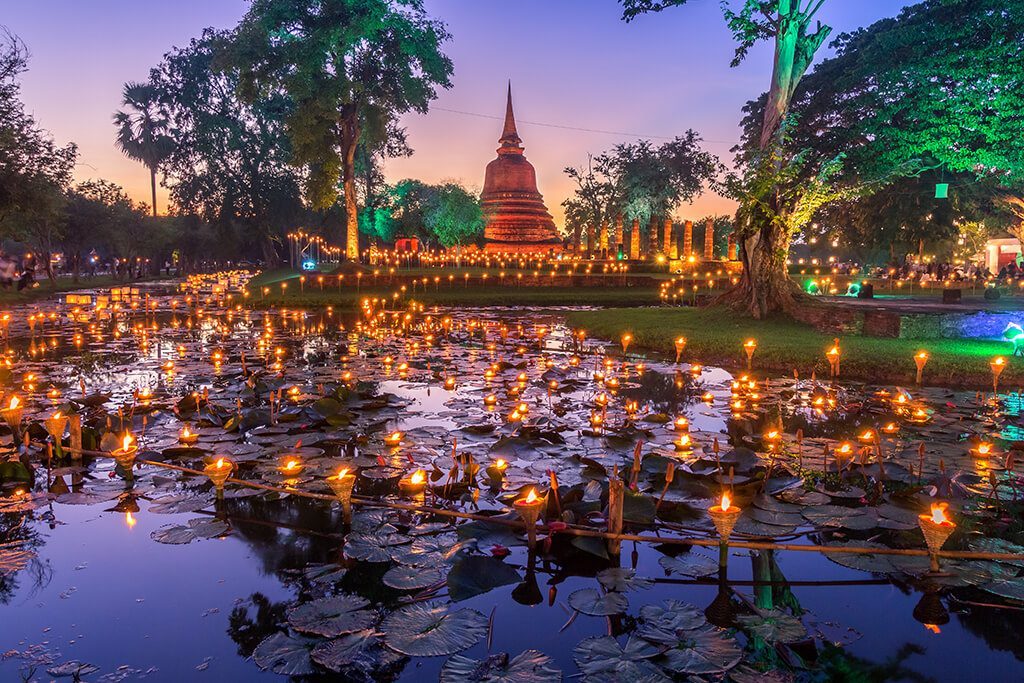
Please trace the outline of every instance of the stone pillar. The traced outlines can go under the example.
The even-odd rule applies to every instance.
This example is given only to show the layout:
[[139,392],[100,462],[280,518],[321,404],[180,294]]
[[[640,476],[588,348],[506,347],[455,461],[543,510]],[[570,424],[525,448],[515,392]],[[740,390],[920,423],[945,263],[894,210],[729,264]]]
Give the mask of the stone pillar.
[[596,238],[597,226],[593,224],[589,224],[587,227],[587,246],[586,248],[588,255],[596,250]]
[[631,226],[630,244],[629,251],[629,258],[632,260],[638,260],[640,257],[640,224],[639,219],[634,219]]
[[620,247],[624,247],[624,224],[622,214],[617,214],[615,221],[615,236],[612,248],[616,255]]
[[728,237],[728,250],[727,257],[729,261],[737,261],[737,246],[735,237],[735,233],[730,233]]
[[704,258],[706,261],[710,261],[714,259],[714,247],[715,231],[713,218],[706,218],[704,244]]
[[602,221],[600,228],[599,245],[599,253],[603,255],[605,254],[608,248],[609,234],[609,225],[607,219]]
[[663,224],[663,252],[667,258],[675,258],[672,252],[676,250],[673,249],[674,245],[672,238],[672,231],[673,225],[671,217],[665,217]]
[[683,256],[683,257],[688,259],[692,254],[692,242],[693,224],[691,220],[686,220],[684,224]]

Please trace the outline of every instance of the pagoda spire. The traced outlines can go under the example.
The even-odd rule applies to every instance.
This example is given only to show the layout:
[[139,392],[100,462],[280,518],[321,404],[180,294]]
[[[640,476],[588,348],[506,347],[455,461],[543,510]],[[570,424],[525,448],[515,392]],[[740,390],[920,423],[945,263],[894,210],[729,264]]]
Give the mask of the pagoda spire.
[[513,108],[511,88],[511,82],[509,81],[508,86],[506,111],[502,135],[499,141],[501,145],[499,152],[508,152],[521,151],[521,143],[522,141],[517,132]]

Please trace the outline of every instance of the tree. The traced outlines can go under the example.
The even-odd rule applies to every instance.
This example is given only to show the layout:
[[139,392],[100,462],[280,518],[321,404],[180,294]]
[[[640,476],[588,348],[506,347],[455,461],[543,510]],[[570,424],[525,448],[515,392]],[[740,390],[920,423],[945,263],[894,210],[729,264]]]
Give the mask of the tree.
[[301,200],[301,175],[290,163],[291,147],[283,122],[293,108],[290,99],[280,91],[265,89],[260,97],[242,101],[238,94],[242,77],[236,69],[218,64],[228,35],[209,29],[187,46],[165,55],[164,60],[151,71],[149,86],[158,96],[167,118],[166,133],[173,141],[170,152],[161,163],[176,211],[180,214],[196,214],[219,231],[221,243],[237,253],[258,252],[270,268],[279,262],[277,247],[288,230],[300,226],[308,216]]
[[449,182],[436,187],[432,199],[425,216],[425,226],[441,245],[446,248],[465,245],[476,241],[483,233],[485,223],[482,210],[476,193],[472,193],[457,183]]
[[700,195],[705,185],[716,180],[720,167],[717,158],[700,148],[700,137],[690,129],[685,134],[656,147],[648,140],[617,145],[612,151],[601,156],[597,162],[614,178],[621,208],[627,218],[639,221],[642,229],[646,230],[654,218],[670,216],[680,203],[687,202]]
[[232,37],[230,61],[240,69],[243,79],[241,93],[250,102],[268,89],[284,91],[295,105],[284,120],[292,146],[292,162],[306,171],[306,199],[317,209],[334,204],[339,178],[343,187],[346,221],[346,253],[349,258],[358,258],[358,218],[355,155],[369,122],[390,120],[409,111],[425,112],[438,87],[449,88],[453,64],[439,49],[448,36],[445,25],[426,16],[421,0],[255,0]]
[[595,251],[595,231],[600,225],[614,221],[614,214],[620,210],[621,199],[619,189],[614,180],[606,157],[601,158],[595,170],[595,160],[591,155],[585,170],[567,166],[563,172],[577,183],[573,195],[563,201],[566,225],[570,233],[575,251],[580,251],[583,231],[588,230],[588,251]]
[[20,98],[20,88],[16,77],[27,68],[28,50],[20,40],[0,26],[0,229],[4,235],[27,243],[39,253],[39,261],[51,278],[50,254],[60,237],[62,228],[61,213],[65,192],[70,182],[77,154],[75,145],[58,146],[47,132],[40,127],[32,116],[26,113]]
[[[743,307],[755,317],[762,318],[774,311],[787,309],[794,305],[798,290],[787,274],[787,259],[791,235],[803,225],[795,216],[805,215],[808,207],[827,193],[820,183],[808,197],[797,188],[784,188],[778,184],[797,175],[785,168],[793,159],[781,150],[784,133],[784,123],[794,93],[817,51],[832,30],[818,22],[812,31],[811,25],[825,0],[745,0],[737,13],[723,2],[724,15],[738,45],[732,65],[739,64],[753,45],[760,40],[774,40],[774,58],[772,76],[760,125],[757,147],[758,152],[744,170],[746,177],[732,185],[741,203],[737,224],[744,270],[739,285],[725,299]],[[624,18],[629,21],[640,15],[686,4],[687,0],[619,0],[624,8]],[[831,165],[815,176],[824,183],[835,176],[837,170]],[[799,160],[799,167],[806,168],[806,161]]]
[[371,234],[388,243],[398,237],[415,237],[427,244],[448,247],[468,244],[478,240],[483,233],[484,219],[477,195],[454,181],[438,185],[430,185],[414,179],[404,179],[388,189],[386,202],[377,213]]
[[122,110],[115,113],[114,124],[117,130],[116,143],[119,149],[129,158],[145,165],[150,172],[151,182],[152,216],[157,216],[156,191],[156,175],[160,164],[172,152],[173,140],[166,134],[168,123],[167,116],[159,97],[159,93],[151,84],[130,82],[124,85],[122,97]]
[[[792,115],[800,124],[791,128],[787,147],[821,163],[842,153],[845,157],[841,183],[871,190],[837,206],[824,206],[815,217],[817,223],[848,226],[850,246],[863,248],[865,256],[887,246],[893,258],[898,245],[919,252],[925,240],[945,240],[957,233],[957,224],[981,220],[991,228],[1017,229],[1012,203],[1024,193],[1024,140],[1019,131],[1024,113],[1024,71],[1018,66],[1024,56],[1024,6],[992,0],[930,0],[905,8],[896,18],[885,19],[835,40],[836,56],[820,63],[802,82],[792,102]],[[764,97],[745,108],[743,154],[754,154]],[[951,185],[948,200],[934,196],[937,182]]]

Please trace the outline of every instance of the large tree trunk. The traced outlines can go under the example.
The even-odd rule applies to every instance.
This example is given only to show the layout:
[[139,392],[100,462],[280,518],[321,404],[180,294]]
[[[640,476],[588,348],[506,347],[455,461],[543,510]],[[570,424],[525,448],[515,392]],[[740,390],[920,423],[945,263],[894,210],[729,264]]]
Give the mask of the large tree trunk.
[[[777,192],[771,192],[768,197],[750,197],[741,210],[749,222],[737,230],[744,269],[739,285],[722,297],[723,301],[745,309],[753,316],[760,319],[773,312],[790,310],[802,294],[798,286],[789,278],[787,263],[790,239],[785,214],[790,208],[779,204]],[[820,25],[813,34],[806,31],[813,12],[801,13],[797,0],[778,0],[779,23],[776,36],[772,79],[766,103],[758,147],[766,158],[781,142],[782,124],[797,86],[810,64],[816,51],[831,32],[829,27]],[[778,172],[783,161],[778,157],[773,165],[752,171],[756,173]],[[758,208],[766,204],[767,210]]]
[[276,268],[280,262],[280,257],[272,240],[269,235],[265,235],[260,239],[260,244],[264,259],[266,269]]
[[342,174],[346,219],[346,230],[345,241],[347,258],[356,261],[359,257],[358,214],[355,180],[355,155],[359,134],[358,117],[354,114],[347,117],[342,124],[342,143],[343,163]]

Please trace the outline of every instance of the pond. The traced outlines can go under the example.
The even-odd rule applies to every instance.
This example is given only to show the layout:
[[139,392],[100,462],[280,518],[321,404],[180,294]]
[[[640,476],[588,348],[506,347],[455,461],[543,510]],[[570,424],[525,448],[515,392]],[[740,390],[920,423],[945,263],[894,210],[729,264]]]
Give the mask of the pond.
[[[25,413],[0,430],[0,480],[0,676],[5,680],[481,680],[733,680],[1019,680],[1024,678],[1024,588],[1016,446],[1020,395],[982,396],[933,388],[910,390],[758,374],[738,373],[643,355],[566,329],[560,310],[396,310],[369,302],[362,312],[246,310],[207,282],[188,294],[160,284],[109,308],[49,301],[9,309],[3,328],[3,411],[16,396]],[[886,549],[925,549],[917,517],[941,500],[957,525],[946,549],[1003,554],[1000,561],[943,557],[937,574],[922,554],[888,554]],[[741,510],[731,541],[778,546],[730,548],[723,568],[709,510],[725,492]],[[623,539],[618,555],[601,534],[613,523],[609,479],[623,478]],[[532,550],[514,509],[533,493],[543,518]],[[329,486],[342,468],[357,475],[350,523]],[[43,423],[57,411],[80,421],[81,455],[70,424],[55,425],[56,443]],[[118,448],[127,433],[134,439],[134,468],[102,455]],[[203,472],[219,460],[234,476],[220,494]],[[791,546],[874,547],[876,554],[801,552]]]

